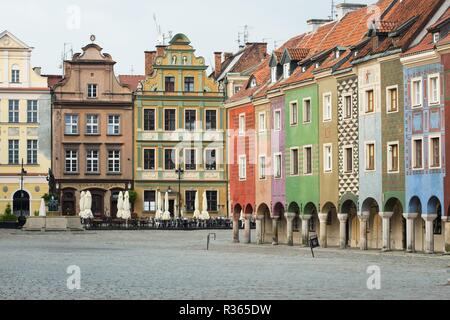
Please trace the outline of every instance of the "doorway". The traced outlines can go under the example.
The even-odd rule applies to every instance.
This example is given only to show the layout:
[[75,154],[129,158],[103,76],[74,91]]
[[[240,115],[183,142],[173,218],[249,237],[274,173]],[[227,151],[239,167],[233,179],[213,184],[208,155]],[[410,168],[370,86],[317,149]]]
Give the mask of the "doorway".
[[14,194],[13,199],[13,213],[17,216],[22,216],[20,215],[26,216],[30,216],[30,198],[29,193],[23,190],[19,190]]
[[175,212],[175,200],[169,200],[169,211],[172,219],[173,217],[174,219],[175,214],[174,216]]

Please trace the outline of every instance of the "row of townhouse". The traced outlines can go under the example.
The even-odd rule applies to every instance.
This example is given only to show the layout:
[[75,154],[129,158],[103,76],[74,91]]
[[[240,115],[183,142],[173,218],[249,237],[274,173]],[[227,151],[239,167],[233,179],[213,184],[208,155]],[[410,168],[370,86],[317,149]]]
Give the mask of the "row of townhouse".
[[[421,251],[430,252],[450,250],[450,183],[447,175],[447,155],[450,151],[447,124],[450,118],[444,109],[449,104],[450,20],[449,1],[443,0],[380,0],[373,7],[345,3],[338,5],[339,18],[333,21],[314,19],[308,21],[313,30],[291,39],[260,64],[248,78],[245,88],[227,98],[225,105],[228,115],[228,146],[231,211],[235,220],[243,216],[248,220],[257,218],[256,243],[279,243],[308,245],[311,232],[318,234],[321,246],[354,247],[366,249]],[[245,229],[244,242],[251,242],[250,228]],[[239,230],[235,228],[233,238],[239,242]]]
[[213,77],[208,74],[204,58],[196,56],[188,38],[182,34],[175,35],[168,45],[158,45],[155,51],[145,52],[146,75],[140,76],[116,76],[114,72],[115,61],[96,43],[93,35],[90,43],[63,63],[63,76],[41,75],[40,68],[31,68],[31,48],[7,30],[0,35],[0,214],[4,213],[9,204],[15,215],[33,215],[39,210],[41,199],[49,194],[48,178],[52,172],[55,178],[56,196],[60,203],[60,215],[78,215],[81,191],[89,191],[92,195],[92,210],[95,216],[116,217],[119,192],[135,190],[134,212],[139,216],[150,217],[155,215],[158,195],[168,193],[170,214],[174,217],[182,214],[188,217],[194,213],[196,198],[202,203],[202,195],[207,197],[207,209],[212,217],[226,216],[228,211],[227,178],[225,159],[225,130],[226,116],[223,105],[223,91]]

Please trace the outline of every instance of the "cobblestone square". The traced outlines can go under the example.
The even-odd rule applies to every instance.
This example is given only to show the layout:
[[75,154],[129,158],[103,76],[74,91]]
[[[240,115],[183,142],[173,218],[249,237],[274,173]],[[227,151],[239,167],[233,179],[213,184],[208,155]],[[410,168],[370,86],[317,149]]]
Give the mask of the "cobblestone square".
[[[39,233],[27,233],[20,231],[0,230],[0,299],[214,299],[300,299],[425,299],[442,300],[450,298],[450,288],[447,284],[449,278],[450,260],[448,256],[436,255],[430,256],[400,252],[384,253],[373,251],[363,252],[350,250],[342,251],[335,249],[316,249],[316,259],[312,258],[310,250],[298,247],[231,244],[232,231],[217,231],[217,240],[211,242],[210,251],[206,251],[206,238],[209,231],[181,232],[147,231],[125,232]],[[81,289],[72,291],[67,288],[67,268],[72,265],[80,266],[81,272]],[[379,266],[381,270],[381,290],[367,290],[367,281],[370,276],[367,272],[368,266]]]

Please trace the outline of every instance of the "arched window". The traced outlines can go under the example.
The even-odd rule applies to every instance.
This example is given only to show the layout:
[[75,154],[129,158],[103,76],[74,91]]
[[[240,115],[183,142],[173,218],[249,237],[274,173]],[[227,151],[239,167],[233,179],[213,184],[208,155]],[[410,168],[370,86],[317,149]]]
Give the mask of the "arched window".
[[16,216],[21,216],[21,215],[25,216],[29,216],[30,214],[30,196],[27,191],[21,190],[23,191],[18,190],[13,196],[13,211]]
[[442,212],[440,204],[437,209],[437,218],[434,220],[433,225],[433,231],[434,235],[441,235],[442,233]]
[[19,83],[20,81],[20,70],[18,65],[14,64],[11,69],[11,82],[14,83]]

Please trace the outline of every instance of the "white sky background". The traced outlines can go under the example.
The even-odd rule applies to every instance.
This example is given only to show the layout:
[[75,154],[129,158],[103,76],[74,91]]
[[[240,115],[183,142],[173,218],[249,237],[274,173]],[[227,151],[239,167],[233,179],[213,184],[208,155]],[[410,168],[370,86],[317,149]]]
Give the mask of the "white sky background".
[[[32,66],[41,66],[44,74],[60,74],[61,57],[65,43],[71,43],[75,52],[80,52],[82,47],[90,42],[89,38],[91,34],[96,35],[98,44],[117,61],[116,74],[130,74],[133,65],[134,74],[142,74],[144,70],[144,50],[154,50],[158,33],[153,18],[155,13],[163,32],[184,33],[189,37],[198,55],[205,57],[207,64],[213,63],[213,51],[234,52],[238,49],[238,32],[243,32],[243,25],[249,25],[250,41],[256,42],[265,39],[269,44],[269,51],[273,49],[275,40],[280,45],[291,37],[309,30],[305,20],[312,18],[327,18],[331,12],[331,0],[208,0],[165,0],[161,1],[147,0],[74,0],[70,1],[40,0],[19,0],[9,1],[1,0],[0,11],[0,32],[7,29],[33,48]],[[353,0],[346,2],[372,4],[377,0]],[[339,3],[345,0],[335,0]]]

